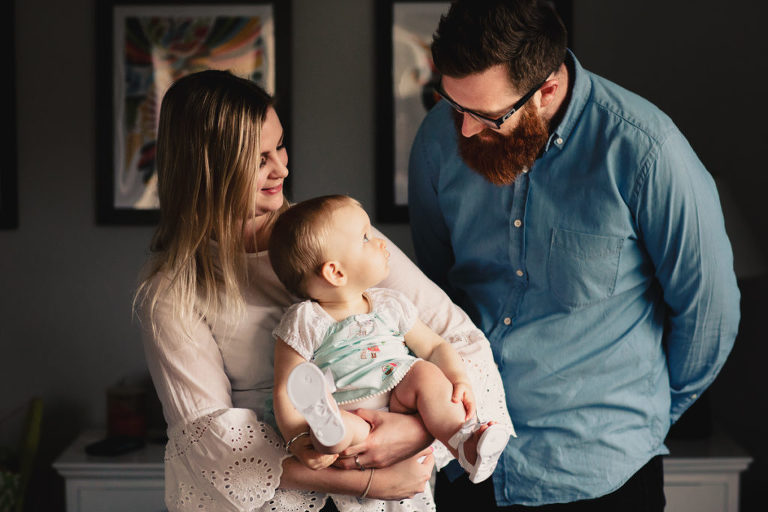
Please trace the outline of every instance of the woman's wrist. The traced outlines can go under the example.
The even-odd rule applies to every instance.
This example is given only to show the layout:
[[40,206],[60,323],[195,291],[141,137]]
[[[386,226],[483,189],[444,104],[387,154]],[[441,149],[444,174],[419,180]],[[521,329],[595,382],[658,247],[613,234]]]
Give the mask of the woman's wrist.
[[[289,457],[283,460],[283,472],[278,486],[283,489],[290,489],[313,490],[325,493],[334,493],[355,496],[361,496],[367,491],[367,495],[373,493],[372,488],[378,485],[372,480],[370,471],[346,470],[330,467],[318,470],[312,470],[304,465],[294,457]],[[366,487],[371,483],[371,488]]]
[[374,468],[370,468],[370,472],[365,490],[363,492],[360,496],[360,499],[365,499],[370,491],[375,469]]
[[290,439],[286,444],[285,449],[290,452],[290,448],[292,444],[303,437],[308,436],[309,436],[309,430],[305,430],[307,431],[300,432]]

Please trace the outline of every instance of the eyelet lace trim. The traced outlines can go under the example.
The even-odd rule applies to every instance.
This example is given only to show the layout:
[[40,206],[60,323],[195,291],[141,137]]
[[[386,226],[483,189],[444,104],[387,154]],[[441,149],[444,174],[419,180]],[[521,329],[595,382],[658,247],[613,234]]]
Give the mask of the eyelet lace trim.
[[186,425],[180,425],[174,429],[169,429],[169,440],[166,446],[165,457],[166,462],[176,457],[184,455],[188,451],[191,446],[199,441],[208,429],[209,426],[216,416],[213,414],[209,414],[198,419]]
[[263,506],[261,510],[272,512],[316,512],[323,508],[328,497],[323,494],[315,491],[287,490],[278,489],[272,499]]
[[[253,411],[242,409],[227,409],[208,414],[192,422],[169,429],[169,439],[166,449],[166,503],[171,511],[269,510],[265,505],[274,500],[281,475],[283,459],[290,455],[285,452],[283,442],[270,426],[257,420]],[[314,493],[308,498],[293,491],[287,491],[282,494],[297,495],[290,499],[305,506],[294,510],[313,510],[316,502],[325,498],[322,494]],[[285,501],[291,497],[282,496],[277,499]]]
[[429,483],[427,483],[424,492],[420,493],[409,499],[388,501],[384,500],[370,499],[365,499],[361,500],[352,496],[334,494],[330,495],[338,509],[343,512],[435,512],[436,508]]
[[481,350],[480,344],[490,345],[481,332],[472,332],[455,335],[448,338],[449,342],[459,351],[465,364],[468,375],[473,387],[474,393],[478,400],[477,407],[477,414],[479,422],[486,422],[491,420],[508,425],[514,431],[511,420],[508,413],[503,385],[500,376],[496,370],[497,366],[493,359],[491,350]]

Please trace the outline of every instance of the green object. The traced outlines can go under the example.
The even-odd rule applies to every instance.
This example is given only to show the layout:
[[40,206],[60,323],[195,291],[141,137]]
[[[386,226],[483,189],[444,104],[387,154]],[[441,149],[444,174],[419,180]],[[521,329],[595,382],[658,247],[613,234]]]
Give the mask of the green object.
[[0,512],[23,512],[25,494],[33,471],[39,444],[43,410],[43,402],[41,398],[35,397],[30,400],[21,442],[16,456],[8,450],[3,450],[0,459]]
[[0,511],[5,512],[5,511],[20,510],[16,505],[19,501],[19,495],[21,474],[17,472],[5,470],[0,470]]

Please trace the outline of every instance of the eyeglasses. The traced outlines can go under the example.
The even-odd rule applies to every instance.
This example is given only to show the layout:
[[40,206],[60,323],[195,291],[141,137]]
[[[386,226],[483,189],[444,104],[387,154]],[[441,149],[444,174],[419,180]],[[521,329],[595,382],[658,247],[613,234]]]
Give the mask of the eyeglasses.
[[479,122],[491,128],[500,129],[503,123],[507,120],[527,102],[546,82],[546,79],[533,88],[512,106],[510,110],[500,117],[495,119],[481,114],[461,106],[450,97],[442,88],[442,82],[439,82],[436,87],[436,92],[454,108],[459,113],[466,113]]

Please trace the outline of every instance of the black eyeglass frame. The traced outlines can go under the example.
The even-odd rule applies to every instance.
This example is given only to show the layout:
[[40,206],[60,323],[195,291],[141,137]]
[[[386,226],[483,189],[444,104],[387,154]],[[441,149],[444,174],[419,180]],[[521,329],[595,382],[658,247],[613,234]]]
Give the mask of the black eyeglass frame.
[[478,113],[474,111],[461,106],[446,93],[442,86],[442,80],[435,86],[435,91],[454,108],[457,112],[469,114],[473,118],[489,127],[495,127],[498,131],[505,121],[509,119],[513,114],[522,108],[525,103],[546,83],[547,78],[529,91],[519,100],[505,114],[498,118],[494,119]]

